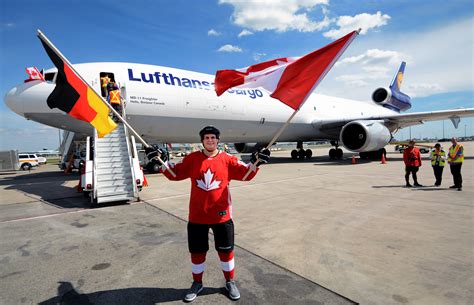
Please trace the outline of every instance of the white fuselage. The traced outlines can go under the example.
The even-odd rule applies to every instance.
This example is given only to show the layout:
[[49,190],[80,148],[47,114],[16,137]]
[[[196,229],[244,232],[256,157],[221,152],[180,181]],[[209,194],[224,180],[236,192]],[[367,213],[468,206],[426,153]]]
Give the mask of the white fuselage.
[[[190,143],[199,141],[198,132],[204,125],[213,125],[220,129],[222,134],[222,142],[269,142],[275,133],[290,116],[294,110],[279,101],[272,98],[261,89],[236,89],[230,90],[218,98],[213,87],[214,76],[206,74],[165,67],[130,63],[88,63],[73,65],[78,72],[96,91],[100,93],[100,72],[113,73],[115,80],[121,87],[125,87],[125,109],[127,121],[146,139],[151,142]],[[396,112],[370,102],[363,102],[315,94],[311,94],[291,123],[280,137],[278,141],[308,141],[320,139],[338,139],[338,135],[324,133],[317,127],[332,121],[362,119],[377,115],[389,115]],[[14,87],[5,97],[7,105],[15,112],[29,119],[51,126],[80,133],[91,134],[93,129],[89,124],[75,119],[57,109],[50,109],[45,102],[56,84],[45,82],[34,81]],[[53,73],[53,68],[45,73]]]

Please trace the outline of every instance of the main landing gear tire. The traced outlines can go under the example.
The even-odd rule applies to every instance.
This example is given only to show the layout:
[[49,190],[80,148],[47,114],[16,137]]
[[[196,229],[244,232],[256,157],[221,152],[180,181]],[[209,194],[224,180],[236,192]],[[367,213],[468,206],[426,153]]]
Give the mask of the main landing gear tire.
[[329,151],[329,156],[330,160],[338,160],[342,159],[343,155],[343,153],[342,149],[338,148],[337,149],[333,148],[332,147]]
[[312,150],[310,149],[305,149],[307,150],[301,149],[297,150],[295,149],[291,151],[291,159],[295,159],[293,160],[299,159],[303,160],[306,159],[310,159],[312,156]]
[[298,154],[299,155],[297,150],[295,149],[291,151],[291,158],[295,160],[298,158]]
[[148,163],[146,167],[149,172],[152,173],[158,173],[160,171],[160,167],[161,167],[159,163],[157,162],[151,162],[149,163]]

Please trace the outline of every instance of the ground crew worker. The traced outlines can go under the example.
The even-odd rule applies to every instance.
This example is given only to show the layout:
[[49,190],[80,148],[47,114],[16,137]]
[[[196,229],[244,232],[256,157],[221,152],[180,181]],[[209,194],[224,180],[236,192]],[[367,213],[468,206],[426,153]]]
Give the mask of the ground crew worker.
[[462,190],[462,179],[461,170],[462,164],[464,160],[464,149],[462,145],[458,142],[456,137],[451,138],[452,145],[449,150],[448,158],[448,162],[450,165],[451,174],[453,175],[454,185],[449,188],[457,188],[458,192]]
[[435,186],[439,186],[441,185],[443,169],[444,169],[446,158],[446,154],[439,143],[436,143],[433,150],[431,152],[431,163],[434,173],[436,181],[435,182]]
[[116,111],[121,115],[122,115],[121,110],[121,100],[120,91],[118,85],[112,82],[108,84],[109,91],[108,100],[109,102]]
[[102,96],[107,97],[107,93],[108,93],[107,89],[107,85],[109,84],[111,80],[107,74],[104,76],[100,77],[101,88],[101,92]]
[[422,164],[420,151],[415,145],[415,140],[409,140],[409,146],[404,150],[403,157],[405,165],[405,173],[406,187],[413,187],[409,182],[409,176],[411,172],[413,177],[414,182],[413,186],[421,187],[422,185],[418,183],[417,177],[417,173],[419,168]]
[[228,292],[229,298],[236,301],[241,297],[234,280],[234,227],[232,217],[232,203],[229,191],[229,181],[234,180],[242,180],[250,169],[250,174],[246,180],[250,180],[257,174],[259,163],[268,163],[270,152],[266,150],[252,154],[251,163],[244,163],[233,156],[218,149],[220,134],[219,130],[213,126],[206,126],[199,133],[204,150],[194,152],[183,158],[181,162],[176,164],[167,163],[176,176],[175,178],[165,167],[161,167],[164,175],[171,180],[191,179],[191,191],[189,209],[189,221],[187,226],[188,246],[191,257],[193,282],[183,301],[192,302],[203,289],[202,279],[205,268],[206,254],[209,248],[208,241],[208,233],[211,228],[214,234],[215,248],[219,256],[226,283],[225,287]]

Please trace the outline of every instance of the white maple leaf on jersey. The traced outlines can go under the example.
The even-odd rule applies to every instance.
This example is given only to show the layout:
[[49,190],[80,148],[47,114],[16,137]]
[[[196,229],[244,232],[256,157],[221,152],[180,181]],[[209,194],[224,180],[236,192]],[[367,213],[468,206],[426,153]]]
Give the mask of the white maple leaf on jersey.
[[197,184],[197,186],[205,191],[210,191],[219,188],[221,181],[214,180],[213,182],[214,174],[210,171],[210,167],[204,174],[204,181],[202,180],[196,180]]

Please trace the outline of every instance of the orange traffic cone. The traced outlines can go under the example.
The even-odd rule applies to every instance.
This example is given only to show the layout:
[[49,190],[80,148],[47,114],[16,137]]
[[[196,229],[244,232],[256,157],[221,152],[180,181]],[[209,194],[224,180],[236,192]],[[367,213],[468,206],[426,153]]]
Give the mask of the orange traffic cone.
[[142,170],[144,182],[143,180],[143,186],[148,186],[148,182],[145,175],[144,174],[142,166],[140,166],[141,171]]
[[355,164],[357,163],[355,156],[353,154],[352,158],[352,162],[350,163]]
[[381,165],[382,164],[386,164],[385,154],[382,153]]

